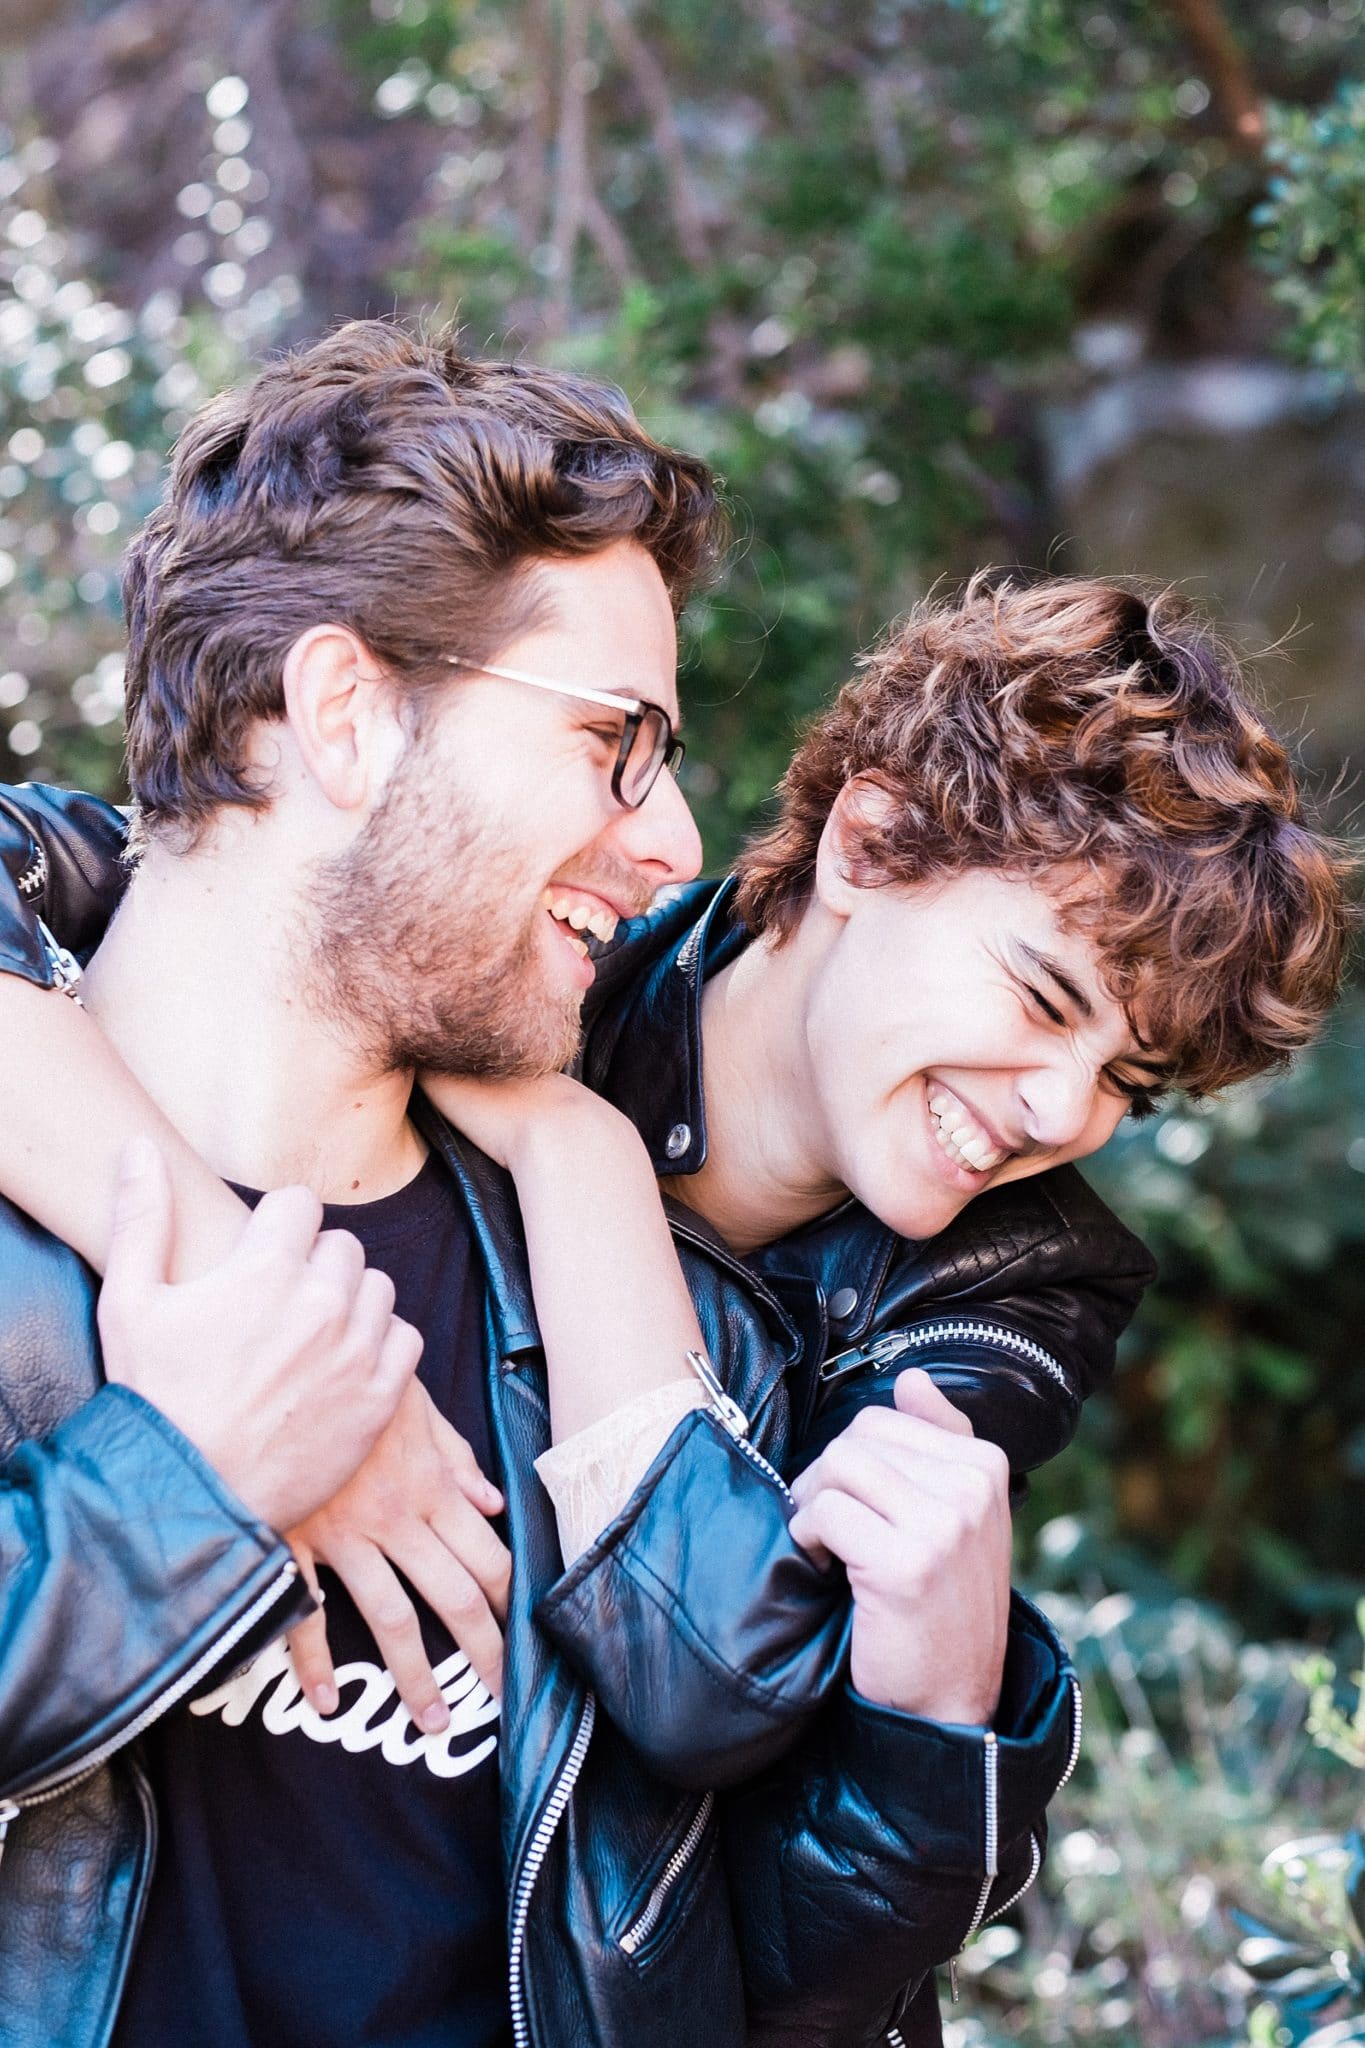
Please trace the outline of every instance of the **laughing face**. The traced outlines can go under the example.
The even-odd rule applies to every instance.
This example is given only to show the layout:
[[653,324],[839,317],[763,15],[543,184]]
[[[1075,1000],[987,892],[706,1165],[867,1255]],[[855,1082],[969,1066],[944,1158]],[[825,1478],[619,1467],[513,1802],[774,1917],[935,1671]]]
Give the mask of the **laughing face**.
[[[623,809],[610,790],[623,716],[606,707],[474,671],[459,676],[398,761],[378,806],[347,853],[320,868],[315,895],[315,971],[327,1008],[379,1067],[504,1076],[553,1071],[566,1063],[577,1045],[581,999],[594,978],[587,937],[610,938],[618,919],[640,913],[660,886],[695,876],[702,856],[696,829],[670,773],[664,771],[639,809]],[[657,702],[677,720],[675,628],[666,590],[652,558],[631,542],[581,560],[539,565],[540,622],[490,659],[530,675]]]
[[967,1202],[985,1189],[1084,1157],[1106,1143],[1135,1096],[1160,1079],[1127,1014],[1103,987],[1096,947],[1038,881],[974,869],[919,887],[849,887],[813,975],[804,1028],[811,1106],[807,1141],[833,1183],[850,1190],[900,1233],[921,1240],[944,1228]]

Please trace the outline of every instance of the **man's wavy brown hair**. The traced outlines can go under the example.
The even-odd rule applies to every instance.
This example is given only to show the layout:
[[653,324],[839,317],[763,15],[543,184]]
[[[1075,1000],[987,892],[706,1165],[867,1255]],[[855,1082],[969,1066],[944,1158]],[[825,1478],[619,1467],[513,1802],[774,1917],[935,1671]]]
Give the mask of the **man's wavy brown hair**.
[[1070,921],[1094,937],[1107,990],[1124,1005],[1170,1082],[1197,1096],[1282,1065],[1312,1037],[1339,991],[1350,922],[1344,887],[1351,863],[1342,847],[1306,823],[1288,754],[1263,721],[1236,661],[1182,598],[1169,591],[1150,597],[1108,581],[1057,578],[1028,585],[974,578],[958,601],[925,603],[859,662],[859,673],[806,734],[781,785],[779,818],[740,857],[739,912],[752,930],[782,939],[794,929],[812,889],[818,843],[837,796],[855,776],[895,798],[858,823],[857,869],[869,883],[918,884],[978,866],[1048,881]]
[[591,555],[622,539],[637,542],[655,559],[677,610],[717,556],[725,530],[707,465],[654,441],[617,388],[562,371],[463,356],[452,333],[417,334],[385,321],[360,321],[266,367],[256,379],[213,400],[187,425],[174,452],[167,495],[130,549],[123,582],[128,632],[127,741],[130,783],[149,831],[170,827],[191,842],[221,804],[261,807],[268,799],[249,765],[252,726],[284,715],[282,668],[289,645],[310,626],[331,622],[352,628],[419,710],[438,689],[456,688],[446,655],[486,660],[537,617],[536,562]]

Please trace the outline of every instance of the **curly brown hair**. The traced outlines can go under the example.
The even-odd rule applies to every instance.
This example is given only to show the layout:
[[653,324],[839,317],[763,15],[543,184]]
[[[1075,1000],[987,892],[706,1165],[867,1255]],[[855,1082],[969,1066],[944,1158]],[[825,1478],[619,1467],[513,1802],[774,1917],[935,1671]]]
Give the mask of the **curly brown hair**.
[[895,798],[855,825],[859,880],[912,885],[977,866],[1052,880],[1067,918],[1093,935],[1106,988],[1127,1008],[1170,1082],[1197,1096],[1282,1065],[1312,1037],[1338,993],[1351,921],[1344,886],[1353,863],[1344,848],[1305,822],[1290,759],[1257,710],[1237,662],[1184,600],[1170,590],[1151,596],[1106,580],[1050,579],[1027,585],[975,577],[957,602],[928,602],[884,636],[834,703],[807,731],[780,788],[780,815],[740,859],[739,913],[753,931],[782,939],[794,929],[812,888],[818,843],[837,796],[855,776]]
[[191,842],[218,806],[267,801],[248,764],[252,725],[283,715],[283,660],[293,640],[315,623],[349,625],[419,707],[436,688],[454,687],[445,654],[485,659],[535,620],[537,560],[589,555],[628,538],[654,556],[677,610],[717,557],[725,530],[707,465],[653,441],[616,388],[556,370],[462,356],[452,332],[418,335],[386,321],[360,321],[266,367],[254,381],[214,399],[186,427],[174,452],[167,494],[130,549],[123,582],[128,631],[127,740],[130,783],[147,829],[171,828]]

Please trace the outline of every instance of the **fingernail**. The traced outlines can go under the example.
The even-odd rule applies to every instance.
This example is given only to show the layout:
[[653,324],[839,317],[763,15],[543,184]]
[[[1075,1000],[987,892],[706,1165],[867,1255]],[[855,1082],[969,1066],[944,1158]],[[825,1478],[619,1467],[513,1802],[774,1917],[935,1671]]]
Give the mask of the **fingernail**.
[[419,1724],[427,1734],[438,1734],[444,1731],[449,1723],[449,1709],[443,1701],[437,1701],[428,1706],[421,1714]]
[[326,1716],[335,1711],[338,1704],[338,1694],[336,1688],[330,1684],[323,1683],[312,1688],[310,1696],[313,1707],[319,1715]]

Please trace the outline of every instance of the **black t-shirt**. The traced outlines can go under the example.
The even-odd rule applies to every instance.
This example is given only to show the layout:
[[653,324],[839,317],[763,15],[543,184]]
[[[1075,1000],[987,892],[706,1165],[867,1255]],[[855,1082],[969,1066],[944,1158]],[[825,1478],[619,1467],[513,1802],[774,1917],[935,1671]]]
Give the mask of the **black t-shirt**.
[[[161,1819],[150,1901],[120,2013],[114,2048],[441,2048],[504,2048],[509,2039],[504,1886],[499,1841],[496,1704],[432,1612],[419,1601],[425,1643],[452,1715],[444,1735],[424,1737],[409,1718],[365,1624],[337,1577],[323,1572],[328,1630],[341,1701],[325,1722],[306,1705],[280,1638],[231,1681],[159,1722],[145,1743]],[[326,1222],[351,1230],[396,1285],[397,1311],[424,1334],[420,1376],[438,1407],[468,1440],[485,1472],[491,1463],[482,1369],[481,1284],[466,1209],[451,1178],[433,1157],[405,1189],[373,1204],[329,1208]]]

